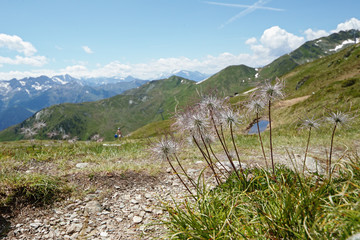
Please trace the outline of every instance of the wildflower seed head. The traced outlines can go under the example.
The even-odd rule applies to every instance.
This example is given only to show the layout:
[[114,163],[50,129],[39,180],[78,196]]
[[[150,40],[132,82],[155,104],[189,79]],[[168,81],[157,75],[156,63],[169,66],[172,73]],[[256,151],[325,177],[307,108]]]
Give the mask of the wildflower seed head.
[[222,122],[228,126],[232,125],[233,126],[234,126],[240,123],[240,118],[238,113],[229,108],[228,108],[221,111],[221,116]]
[[197,111],[190,116],[190,119],[188,127],[191,132],[205,132],[209,125],[208,120],[202,111]]
[[49,138],[53,138],[58,135],[58,132],[54,131],[47,133],[47,135]]
[[222,108],[223,104],[223,101],[213,96],[206,96],[208,97],[204,97],[200,103],[200,108],[205,110],[208,111],[213,111]]
[[37,132],[36,129],[28,127],[26,128],[21,128],[21,134],[23,134],[25,138],[32,138],[35,134],[36,136]]
[[303,129],[304,128],[312,128],[316,129],[319,128],[320,125],[317,120],[314,119],[314,117],[310,118],[312,119],[308,118],[307,118],[303,120],[301,125]]
[[180,113],[176,114],[174,126],[175,126],[180,129],[185,129],[189,122],[189,117],[190,117],[188,113],[189,112],[183,112],[185,113]]
[[39,121],[39,122],[34,123],[33,128],[38,130],[45,127],[46,125],[47,124],[43,121]]
[[70,135],[69,135],[65,133],[62,135],[62,139],[65,140],[70,138]]
[[171,154],[175,154],[177,150],[177,146],[175,142],[169,139],[163,138],[159,141],[160,142],[155,143],[152,149],[152,152],[156,154],[159,157],[163,159],[168,158]]
[[205,144],[210,145],[215,142],[215,136],[212,134],[208,132],[201,133],[197,132],[188,139],[190,144],[194,144],[194,140],[201,146],[205,145],[203,144],[205,141]]
[[284,83],[278,79],[277,79],[276,83],[273,86],[271,83],[267,82],[265,84],[261,89],[260,91],[263,97],[267,100],[271,100],[280,99],[284,97],[283,89],[284,87]]
[[338,111],[335,113],[336,112],[331,112],[329,116],[329,117],[326,118],[327,121],[340,127],[346,125],[350,120],[350,119],[349,115],[341,112],[342,111]]
[[249,102],[246,106],[248,108],[248,112],[252,112],[259,113],[264,109],[266,104],[265,103],[264,99],[262,98],[257,98],[259,99],[254,99]]

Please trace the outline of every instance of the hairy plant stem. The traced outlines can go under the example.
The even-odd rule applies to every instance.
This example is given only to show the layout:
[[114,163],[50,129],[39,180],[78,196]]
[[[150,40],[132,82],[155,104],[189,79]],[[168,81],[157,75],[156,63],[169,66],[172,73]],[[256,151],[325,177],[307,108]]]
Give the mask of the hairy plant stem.
[[168,156],[166,156],[166,158],[169,164],[174,172],[185,187],[187,190],[191,195],[194,199],[196,202],[197,200],[197,199],[190,190],[186,184],[177,172],[170,160]]
[[272,127],[271,122],[272,124],[271,119],[271,100],[269,100],[268,108],[269,112],[269,126],[270,134],[269,132],[270,140],[270,145],[271,161],[272,165],[273,175],[275,178],[275,170],[273,156],[272,138]]
[[222,140],[224,143],[224,145],[226,149],[227,153],[231,154],[230,153],[230,152],[226,143],[226,141],[223,128],[222,123],[220,126],[220,130],[222,138]]
[[202,134],[201,133],[199,128],[199,130],[200,136],[205,148],[209,161],[211,168],[213,171],[218,184],[221,184],[222,182],[215,170],[213,162],[211,158],[211,156],[207,147],[207,145],[204,139]]
[[187,173],[180,162],[176,154],[174,154],[176,160],[178,164],[182,170],[184,174],[188,179],[191,183],[196,190],[197,188],[197,187],[193,180]]
[[209,163],[208,156],[206,156],[206,154],[200,146],[195,137],[196,136],[192,136],[193,138],[193,140],[200,151],[202,153],[203,157],[214,174],[214,176],[218,184],[220,184],[218,179],[217,174],[215,171],[215,170],[210,162]]
[[219,161],[219,163],[223,168],[223,170],[224,168],[226,172],[230,175],[231,174],[225,167],[217,157],[214,152],[210,144],[209,143],[209,148],[212,154],[217,161],[218,163]]
[[240,170],[244,179],[245,179],[245,174],[244,176],[243,170],[240,159],[238,151],[236,146],[234,137],[233,133],[232,122],[230,122],[230,130],[232,141],[237,157],[239,164]]
[[308,149],[310,141],[312,127],[309,128],[309,133],[307,143],[305,154],[303,164],[303,173],[304,175],[306,164],[306,159],[308,151]]
[[221,137],[218,130],[214,119],[211,113],[212,124],[213,123],[215,130],[216,133],[218,138],[219,139],[222,146],[224,150],[226,155],[227,155],[228,159],[234,170],[239,180],[241,180],[241,179],[234,164],[232,160],[232,158],[229,153],[226,146]]
[[328,169],[329,173],[329,178],[331,178],[332,171],[331,166],[332,153],[333,147],[333,142],[335,134],[336,129],[337,127],[337,123],[335,123],[332,134],[331,141],[330,149],[329,158],[328,168],[330,169]]
[[256,116],[256,121],[258,132],[258,134],[261,146],[264,159],[265,160],[266,168],[268,168],[268,164],[265,153],[262,140],[259,126],[259,115],[257,111]]

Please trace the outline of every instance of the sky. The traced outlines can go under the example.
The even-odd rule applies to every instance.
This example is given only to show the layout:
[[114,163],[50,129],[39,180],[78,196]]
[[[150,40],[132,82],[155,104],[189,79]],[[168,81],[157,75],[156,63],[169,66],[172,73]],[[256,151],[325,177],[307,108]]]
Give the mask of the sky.
[[170,73],[180,70],[197,71],[212,75],[230,65],[244,64],[251,67],[260,67],[270,63],[275,59],[294,50],[307,41],[331,34],[341,30],[360,29],[360,0],[222,0],[94,0],[0,0],[0,80],[8,80],[14,78],[36,77],[42,75],[50,76],[68,74],[77,78],[104,77],[124,77],[131,76],[142,79],[156,79],[163,73]]

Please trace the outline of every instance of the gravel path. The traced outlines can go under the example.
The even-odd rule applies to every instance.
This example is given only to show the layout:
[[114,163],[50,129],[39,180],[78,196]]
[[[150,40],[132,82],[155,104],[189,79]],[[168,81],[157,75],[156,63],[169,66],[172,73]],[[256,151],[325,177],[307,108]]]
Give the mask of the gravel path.
[[160,220],[165,218],[166,214],[161,206],[161,201],[169,201],[173,198],[181,200],[185,191],[181,184],[173,174],[167,172],[161,177],[144,176],[139,174],[134,174],[118,179],[113,176],[107,176],[111,181],[102,184],[113,184],[112,187],[97,190],[81,199],[70,199],[56,204],[52,207],[47,209],[24,208],[18,215],[10,220],[11,224],[9,232],[5,238],[10,240],[21,239],[95,239],[151,239],[166,238],[164,226],[155,224]]

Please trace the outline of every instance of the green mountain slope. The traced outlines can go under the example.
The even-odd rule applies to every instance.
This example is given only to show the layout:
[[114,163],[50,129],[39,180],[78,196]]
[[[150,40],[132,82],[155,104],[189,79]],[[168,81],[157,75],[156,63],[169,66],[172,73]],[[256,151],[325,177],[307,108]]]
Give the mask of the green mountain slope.
[[179,77],[174,76],[167,79],[154,81],[148,83],[135,89],[128,91],[124,94],[110,98],[94,102],[89,102],[77,104],[62,104],[43,109],[30,118],[20,124],[14,126],[0,132],[0,140],[11,140],[20,139],[23,137],[20,133],[22,127],[31,127],[36,121],[44,121],[47,125],[37,133],[36,138],[46,138],[46,134],[54,131],[71,135],[72,137],[76,136],[83,140],[89,139],[92,135],[98,134],[108,140],[113,139],[117,127],[121,127],[124,134],[131,132],[147,123],[169,117],[174,111],[178,101],[180,107],[186,102],[188,102],[195,91],[195,82]]
[[[358,44],[349,47],[337,53],[314,61],[314,62],[302,65],[284,76],[286,83],[286,94],[289,101],[294,100],[291,106],[278,109],[276,114],[279,121],[283,123],[289,124],[298,116],[313,116],[320,117],[327,114],[330,111],[334,111],[353,112],[353,116],[358,114],[356,113],[360,108],[360,45]],[[288,116],[293,116],[292,120]],[[301,101],[296,101],[297,98]]]
[[[99,134],[107,140],[112,140],[117,127],[122,127],[123,133],[127,134],[149,123],[169,118],[176,109],[190,105],[199,99],[199,93],[204,94],[215,93],[222,97],[243,92],[263,82],[266,77],[270,79],[287,74],[283,77],[287,82],[287,90],[289,98],[311,95],[307,101],[311,104],[326,105],[324,98],[331,95],[321,92],[317,95],[311,92],[325,91],[324,89],[330,93],[339,94],[338,104],[339,108],[346,96],[339,91],[347,90],[351,96],[356,95],[352,89],[358,86],[358,66],[359,58],[358,47],[353,46],[333,55],[324,56],[312,49],[321,43],[322,49],[333,49],[350,36],[347,31],[327,37],[309,42],[293,52],[278,59],[264,68],[259,70],[242,65],[236,66],[230,66],[202,82],[198,83],[179,77],[174,76],[167,79],[152,81],[135,89],[130,90],[121,95],[95,102],[89,102],[78,104],[66,104],[56,105],[42,110],[22,123],[0,132],[0,141],[20,139],[24,137],[20,133],[22,127],[30,127],[37,121],[44,121],[48,125],[40,130],[36,138],[47,138],[46,133],[55,131],[64,133],[86,140],[95,134]],[[305,59],[310,56],[322,58],[298,67],[301,61],[311,61]],[[320,100],[315,97],[323,96]],[[342,87],[342,84],[351,88]],[[329,87],[333,83],[333,89]],[[345,83],[340,81],[350,81]],[[287,115],[283,115],[285,120]]]
[[292,70],[298,66],[315,60],[335,53],[337,49],[336,47],[341,45],[351,39],[358,38],[360,37],[360,31],[354,30],[348,31],[342,31],[338,33],[334,33],[329,36],[320,38],[315,40],[309,41],[305,43],[297,49],[290,53],[282,56],[259,70],[259,79],[272,79],[277,76],[279,77],[287,73]]
[[255,81],[255,76],[257,72],[255,69],[244,65],[239,65],[237,66],[230,66],[222,70],[208,79],[198,84],[200,89],[202,89],[204,93],[212,92],[217,94],[221,96],[234,95],[232,94],[242,92],[256,85],[258,81]]

